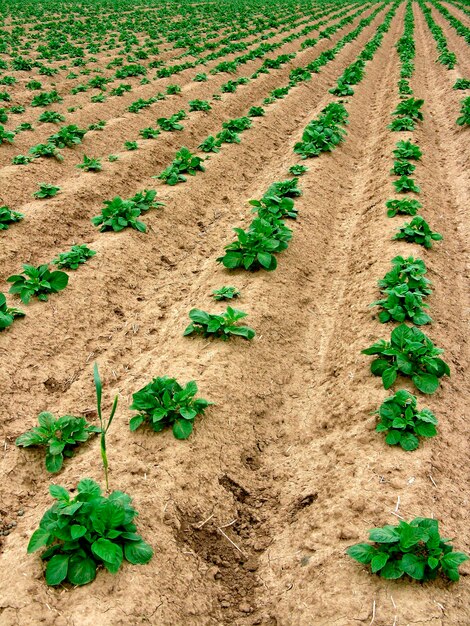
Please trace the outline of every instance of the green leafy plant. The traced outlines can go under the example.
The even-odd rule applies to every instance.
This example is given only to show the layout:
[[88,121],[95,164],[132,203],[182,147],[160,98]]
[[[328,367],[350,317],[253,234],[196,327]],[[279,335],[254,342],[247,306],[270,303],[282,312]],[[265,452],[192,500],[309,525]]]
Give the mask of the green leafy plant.
[[251,106],[249,110],[247,115],[250,117],[260,117],[265,115],[265,110],[260,106]]
[[197,111],[210,111],[212,108],[209,102],[206,100],[194,99],[196,100],[190,100],[189,103],[189,110],[190,112]]
[[60,187],[49,184],[44,183],[40,183],[39,190],[34,193],[33,196],[38,199],[50,198],[56,196],[59,191],[60,191]]
[[400,141],[396,143],[396,148],[393,153],[397,159],[405,159],[420,160],[422,153],[420,147],[410,141]]
[[24,218],[24,214],[14,211],[10,209],[6,206],[0,206],[0,230],[7,230],[10,224],[18,222]]
[[219,301],[228,299],[232,299],[240,296],[240,292],[237,288],[230,286],[224,286],[219,289],[213,290],[212,295],[215,301]]
[[97,411],[100,424],[100,449],[101,455],[105,478],[106,490],[109,491],[108,471],[109,467],[107,453],[106,436],[114,417],[117,408],[118,400],[117,394],[114,398],[109,417],[106,419],[103,418],[102,409],[102,382],[99,373],[98,365],[95,361],[94,366],[94,381],[97,403]]
[[180,111],[179,113],[173,114],[170,118],[166,118],[162,117],[157,119],[158,124],[162,130],[170,132],[178,130],[183,130],[184,126],[178,122],[187,117],[185,111]]
[[125,141],[124,144],[124,148],[129,151],[137,150],[138,148],[138,143],[135,141]]
[[323,109],[318,119],[311,121],[306,127],[302,136],[302,141],[296,143],[294,147],[294,152],[301,155],[302,159],[318,156],[323,152],[332,151],[340,143],[344,140],[344,136],[346,132],[342,126],[347,123],[348,113],[342,104],[336,103],[331,103]]
[[54,158],[61,162],[65,159],[64,158],[57,148],[55,144],[50,143],[46,144],[39,144],[32,146],[29,150],[29,154],[34,158],[44,157],[47,158]]
[[255,331],[249,327],[236,325],[238,321],[248,316],[248,314],[242,311],[228,306],[226,311],[220,314],[211,314],[196,308],[190,310],[189,315],[191,322],[184,331],[184,337],[194,333],[201,334],[205,337],[212,336],[226,340],[232,335],[240,336],[250,341],[255,335]]
[[398,374],[410,376],[415,386],[422,392],[428,394],[434,393],[439,385],[439,379],[445,375],[450,376],[449,366],[439,356],[444,350],[435,347],[433,343],[422,331],[415,327],[411,327],[401,324],[392,331],[390,341],[380,340],[361,352],[364,354],[377,356],[371,363],[371,373],[381,377],[385,389],[389,389],[394,383]]
[[25,122],[23,122],[16,127],[13,132],[16,134],[27,131],[32,131],[34,130],[33,126],[29,123]]
[[288,169],[289,173],[296,177],[305,174],[308,170],[309,168],[303,165],[299,164],[295,164]]
[[106,121],[104,120],[99,120],[98,122],[90,124],[88,127],[88,130],[91,131],[102,131],[106,125]]
[[114,162],[118,160],[120,158],[116,155],[109,155],[108,157],[108,161],[110,162]]
[[48,139],[48,143],[54,145],[58,148],[72,147],[81,144],[83,138],[87,131],[86,129],[81,129],[72,124],[61,128],[58,132],[52,135]]
[[449,539],[442,539],[439,534],[438,521],[434,519],[417,517],[410,522],[400,521],[397,526],[387,525],[381,528],[376,528],[369,531],[369,540],[375,544],[361,543],[357,544],[347,549],[347,554],[358,562],[371,566],[371,571],[386,579],[397,579],[406,574],[414,579],[422,581],[434,580],[440,572],[452,581],[457,581],[459,577],[458,566],[469,559],[464,553],[454,551]]
[[463,90],[470,89],[470,79],[461,78],[457,79],[453,87],[453,89],[458,90]]
[[98,172],[102,170],[101,159],[88,157],[84,154],[83,162],[77,165],[77,168],[89,172]]
[[26,165],[30,163],[33,159],[34,158],[24,155],[18,155],[14,157],[13,156],[12,163],[14,165]]
[[413,451],[419,447],[419,437],[433,438],[437,433],[436,427],[438,423],[437,419],[429,409],[425,408],[419,411],[417,409],[417,398],[406,390],[400,390],[384,401],[376,413],[379,417],[375,432],[382,432],[386,434],[385,441],[388,445],[399,445],[404,451]]
[[118,196],[109,201],[105,201],[105,206],[102,210],[101,214],[91,218],[93,225],[97,226],[101,226],[100,231],[112,230],[118,232],[128,227],[133,228],[142,232],[146,232],[146,227],[144,223],[137,219],[144,211],[164,206],[161,202],[155,201],[156,191],[152,190],[144,190],[128,200],[124,200]]
[[166,93],[169,95],[175,95],[181,93],[181,88],[179,85],[173,84],[167,86]]
[[43,301],[47,301],[49,294],[58,292],[64,289],[68,283],[68,275],[61,271],[50,271],[47,264],[36,267],[31,265],[23,264],[24,274],[12,275],[6,279],[12,284],[8,293],[16,294],[20,297],[21,301],[26,304],[30,301],[31,297],[34,296]]
[[90,258],[96,255],[96,251],[91,250],[85,243],[80,245],[75,245],[68,251],[63,253],[59,253],[58,257],[53,260],[53,262],[59,269],[65,268],[75,270],[80,266],[78,265],[85,263]]
[[461,101],[461,107],[460,116],[457,118],[456,123],[461,126],[470,125],[470,96]]
[[407,176],[412,173],[417,168],[414,164],[407,160],[403,159],[398,160],[394,161],[394,165],[391,171],[391,175],[402,176]]
[[15,133],[14,132],[5,130],[4,126],[0,124],[0,145],[3,143],[13,143],[15,137]]
[[83,479],[78,483],[75,497],[71,498],[69,492],[63,487],[54,484],[49,487],[49,492],[56,501],[46,512],[40,522],[39,527],[32,535],[28,545],[28,554],[47,547],[40,557],[47,562],[45,576],[47,584],[53,586],[66,582],[76,585],[84,585],[94,580],[98,567],[103,567],[112,573],[117,573],[124,559],[133,564],[145,564],[153,557],[153,550],[136,532],[134,520],[138,512],[131,506],[131,498],[126,494],[119,491],[113,491],[108,498],[102,496],[100,486],[91,479]]
[[157,137],[160,133],[160,130],[156,128],[149,127],[139,130],[139,134],[142,138],[147,139],[153,139]]
[[206,171],[202,163],[203,159],[191,153],[189,149],[183,146],[176,154],[172,164],[164,170],[156,177],[162,180],[167,184],[172,186],[180,182],[184,182],[188,179],[182,174],[188,174],[192,176],[196,175],[197,171]]
[[240,143],[241,139],[238,133],[233,130],[225,129],[221,131],[216,135],[218,145],[225,143]]
[[47,448],[45,460],[46,470],[54,474],[62,468],[64,457],[69,458],[73,456],[75,447],[79,444],[87,441],[91,433],[99,433],[100,429],[90,424],[83,418],[66,415],[56,419],[51,413],[43,412],[38,417],[39,426],[19,436],[16,440],[16,445],[21,447],[42,446]]
[[213,136],[209,136],[199,144],[198,148],[204,152],[209,153],[207,152],[211,152],[218,153],[220,150],[220,146],[221,142]]
[[411,243],[415,243],[423,246],[428,249],[432,248],[432,241],[437,241],[442,240],[442,235],[432,231],[425,219],[420,216],[416,216],[410,223],[405,223],[397,232],[393,239],[398,240],[404,240]]
[[420,193],[420,187],[416,184],[414,180],[407,176],[402,176],[397,180],[392,182],[396,191],[400,193],[407,193],[411,192],[416,193]]
[[401,117],[395,119],[387,126],[390,130],[399,132],[406,131],[413,131],[415,128],[415,121],[410,117]]
[[26,313],[16,308],[7,306],[6,298],[4,294],[0,292],[0,331],[3,330],[13,324],[15,318],[20,317],[24,317]]
[[421,121],[423,120],[423,115],[421,111],[421,108],[425,101],[421,99],[409,98],[399,103],[396,108],[392,115],[401,117],[405,117]]
[[419,209],[422,208],[422,204],[418,201],[414,199],[406,199],[398,200],[394,199],[386,201],[387,213],[387,217],[393,217],[398,214],[416,215]]
[[245,117],[235,118],[222,123],[222,127],[230,131],[237,132],[242,132],[248,129],[252,126],[252,121],[249,117],[243,116]]
[[208,74],[202,73],[197,73],[193,80],[195,82],[204,82],[208,80],[207,75]]
[[65,121],[65,116],[59,113],[60,112],[50,111],[45,111],[39,116],[38,120],[39,122],[50,123],[56,123]]
[[412,257],[405,258],[398,256],[392,259],[392,269],[378,283],[382,293],[386,297],[371,304],[371,306],[379,306],[383,309],[379,314],[379,321],[383,323],[393,320],[402,322],[408,319],[417,325],[423,325],[432,322],[431,317],[423,310],[429,306],[423,303],[423,298],[432,293],[430,282],[425,276],[427,270],[423,261]]
[[225,267],[230,269],[243,268],[247,270],[257,270],[262,268],[272,272],[277,266],[276,254],[288,248],[288,243],[292,236],[292,231],[281,221],[255,218],[246,232],[240,228],[233,229],[237,235],[237,240],[225,246],[225,255],[217,258],[217,262],[222,263]]
[[130,430],[134,431],[144,423],[148,423],[155,432],[159,432],[168,426],[172,427],[173,435],[178,439],[187,439],[193,431],[193,424],[196,416],[204,414],[205,409],[212,403],[202,399],[194,399],[198,389],[195,381],[190,381],[183,387],[174,378],[164,377],[157,377],[133,395],[133,403],[129,408],[140,412],[130,420]]

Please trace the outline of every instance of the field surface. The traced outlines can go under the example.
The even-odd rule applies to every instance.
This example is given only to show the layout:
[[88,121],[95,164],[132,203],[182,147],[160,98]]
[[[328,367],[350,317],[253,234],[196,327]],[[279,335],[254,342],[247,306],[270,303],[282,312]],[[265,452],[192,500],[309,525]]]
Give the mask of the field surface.
[[[354,626],[468,626],[470,622],[470,560],[460,566],[460,581],[385,580],[345,554],[348,546],[367,541],[369,529],[418,517],[435,518],[458,551],[470,553],[469,391],[469,122],[456,124],[467,91],[452,88],[458,79],[470,79],[470,10],[465,1],[326,1],[264,0],[245,2],[28,2],[7,1],[0,9],[0,106],[5,115],[0,153],[0,204],[24,216],[0,232],[0,280],[9,305],[27,313],[0,332],[0,372],[2,437],[0,503],[0,626],[111,626]],[[53,483],[72,491],[85,476],[104,485],[98,436],[79,446],[57,475],[45,471],[44,449],[16,447],[15,438],[36,425],[39,412],[79,416],[98,426],[92,364],[99,363],[106,415],[116,393],[120,401],[107,437],[110,488],[129,494],[138,513],[137,531],[155,552],[148,564],[124,563],[115,575],[100,567],[91,584],[47,586],[39,552],[27,553],[29,539],[53,501],[48,490]],[[388,391],[370,371],[371,357],[360,352],[389,333],[399,322],[379,323],[378,285],[396,256],[422,258],[434,291],[427,299],[432,322],[420,327],[444,353],[452,375],[442,377],[435,393],[423,394],[403,375]],[[235,237],[233,228],[247,229],[254,217],[249,200],[260,200],[273,183],[293,178],[288,169],[298,163],[309,169],[298,178],[297,219],[284,220],[293,233],[287,248],[278,254],[276,271],[228,269],[216,261]],[[215,403],[194,420],[194,431],[187,440],[176,440],[170,428],[154,433],[147,425],[130,432],[132,395],[156,377],[166,375],[198,384],[198,396]],[[399,388],[409,390],[438,417],[438,432],[411,451],[387,444],[376,428],[378,406]],[[44,302],[33,297],[28,305],[7,291],[24,264],[44,265],[79,243],[97,253],[69,275],[67,287]],[[130,199],[143,190],[155,190],[161,206],[140,214],[147,230],[100,231],[91,221],[112,198]],[[248,313],[245,323],[257,331],[254,339],[183,336],[192,308],[220,314],[229,304]],[[306,128],[332,101],[344,106],[348,115],[340,143],[305,160],[294,150]],[[391,238],[412,215],[387,216],[386,200],[405,197],[420,200],[420,214],[442,238],[430,247]],[[412,175],[421,192],[396,194],[392,154],[399,140],[412,140],[423,152]],[[172,186],[158,177],[183,146],[203,159],[204,170]],[[411,131],[389,129],[397,104],[411,97],[425,101]],[[201,151],[200,142],[221,132],[229,120],[248,117],[252,124],[213,152]],[[78,141],[55,146],[55,156],[34,156],[33,146],[51,146],[51,136],[70,124],[87,131]],[[403,87],[403,63],[396,45],[411,22],[415,55]],[[363,71],[348,95],[332,93],[345,69],[360,59]],[[238,299],[215,302],[210,293],[227,284],[239,289]],[[157,121],[180,112],[181,130],[166,131]],[[34,197],[42,182],[61,188],[54,197]],[[85,157],[100,159],[101,171],[79,169]],[[378,32],[381,36],[369,57],[360,54]],[[56,91],[54,96],[36,106],[35,96]],[[56,121],[38,121],[46,111],[57,112]],[[209,110],[192,110],[197,99],[209,103]],[[260,117],[248,112],[254,106],[265,109]]]

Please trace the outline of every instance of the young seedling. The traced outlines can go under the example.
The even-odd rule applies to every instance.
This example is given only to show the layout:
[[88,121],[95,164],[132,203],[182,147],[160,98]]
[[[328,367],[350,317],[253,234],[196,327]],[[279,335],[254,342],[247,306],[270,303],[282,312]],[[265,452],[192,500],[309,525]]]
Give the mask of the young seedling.
[[405,159],[420,160],[422,153],[420,147],[410,141],[400,141],[396,143],[397,148],[393,151],[394,156],[398,159]]
[[257,270],[262,268],[272,272],[277,266],[277,261],[274,255],[286,249],[293,233],[282,221],[274,220],[270,221],[259,218],[255,218],[246,232],[240,228],[233,229],[237,235],[237,240],[225,246],[225,255],[216,259],[228,269],[244,268],[246,270]]
[[116,411],[118,402],[118,396],[116,395],[113,402],[109,418],[107,420],[103,418],[102,411],[102,384],[98,369],[98,365],[95,361],[94,366],[94,383],[96,392],[97,404],[97,411],[100,423],[100,428],[98,432],[100,433],[100,448],[105,478],[106,490],[109,493],[108,470],[109,468],[107,455],[106,438],[107,433],[110,427]]
[[424,218],[417,216],[409,223],[405,223],[397,232],[393,239],[398,240],[404,240],[411,243],[415,243],[423,246],[428,249],[432,248],[432,241],[438,241],[443,239],[442,235],[436,232],[433,232]]
[[416,215],[419,209],[422,208],[422,204],[418,201],[414,199],[410,200],[406,199],[398,200],[395,199],[386,201],[387,213],[387,217],[393,217],[398,214]]
[[184,129],[183,125],[179,123],[181,119],[185,119],[187,116],[184,111],[180,111],[169,118],[162,117],[157,119],[157,122],[160,127],[164,131],[170,132]]
[[3,143],[8,143],[12,144],[14,140],[15,136],[15,132],[5,130],[5,128],[0,123],[0,145]]
[[140,412],[130,420],[130,430],[134,431],[144,423],[148,423],[155,432],[159,432],[168,426],[172,427],[173,435],[178,439],[187,439],[193,431],[193,424],[196,416],[204,414],[205,409],[213,403],[203,399],[195,399],[194,397],[198,390],[196,382],[191,381],[183,387],[174,378],[164,377],[157,377],[140,390],[133,394],[133,403],[129,408]]
[[144,564],[149,562],[153,555],[153,550],[136,532],[134,520],[138,512],[131,506],[132,499],[126,494],[119,491],[112,492],[107,498],[102,495],[100,486],[91,479],[83,479],[77,485],[75,497],[71,498],[70,494],[64,487],[57,485],[50,485],[49,492],[56,501],[45,513],[40,522],[39,527],[32,535],[27,548],[28,553],[32,553],[42,548],[47,548],[40,557],[47,562],[45,574],[47,584],[53,586],[68,582],[73,585],[83,585],[91,582],[95,579],[97,569],[102,566],[112,573],[117,573],[124,559],[133,564]]
[[410,117],[401,117],[393,120],[387,127],[389,129],[395,132],[412,131],[415,129],[415,120]]
[[108,161],[110,162],[114,162],[118,160],[120,158],[116,155],[109,155],[108,157]]
[[251,117],[257,117],[264,116],[266,111],[262,108],[264,107],[257,106],[251,106],[248,112],[248,116]]
[[49,184],[44,183],[40,183],[40,189],[33,194],[34,198],[41,199],[49,198],[56,196],[59,191],[60,191],[60,187]]
[[250,341],[255,335],[255,331],[249,327],[236,325],[239,320],[245,318],[248,314],[237,309],[234,309],[228,306],[226,311],[220,314],[211,314],[196,308],[192,309],[189,313],[191,322],[184,331],[184,337],[194,333],[203,335],[205,337],[213,336],[226,340],[232,335],[240,336]]
[[444,351],[434,346],[433,342],[420,329],[402,324],[392,331],[390,341],[380,340],[361,352],[365,355],[375,355],[370,367],[372,374],[376,376],[381,376],[384,388],[388,389],[394,384],[398,374],[410,377],[417,389],[423,393],[430,394],[434,393],[439,385],[439,379],[445,375],[450,376],[449,366],[439,356]]
[[81,144],[87,130],[78,128],[76,125],[69,125],[61,128],[59,131],[48,138],[48,143],[52,144],[61,149],[67,147],[72,147]]
[[146,232],[146,225],[137,218],[145,211],[163,206],[164,204],[155,200],[156,196],[156,191],[152,190],[144,190],[128,200],[124,200],[118,196],[110,201],[105,201],[105,206],[102,210],[101,214],[91,218],[93,225],[97,226],[101,226],[100,231],[112,230],[118,232],[127,227],[133,228],[142,232]]
[[416,193],[420,193],[420,187],[416,184],[414,180],[407,176],[401,176],[399,179],[393,182],[396,191],[400,193],[407,193],[411,192]]
[[399,176],[407,176],[411,174],[416,168],[416,166],[408,160],[402,159],[394,161],[394,165],[390,172],[392,175]]
[[62,468],[64,457],[69,458],[73,456],[75,447],[79,444],[88,440],[90,434],[100,432],[100,429],[90,424],[83,418],[66,415],[57,419],[50,413],[44,412],[38,415],[39,426],[19,436],[16,440],[15,444],[20,447],[42,446],[46,447],[45,465],[48,472],[56,473]]
[[422,325],[432,322],[431,317],[423,310],[429,306],[423,303],[423,299],[432,293],[430,282],[425,276],[427,270],[423,261],[412,257],[405,258],[398,256],[392,260],[392,269],[383,278],[377,282],[385,298],[372,303],[370,306],[379,306],[383,309],[379,314],[379,321],[385,323],[392,320],[400,322],[410,320],[417,325]]
[[460,116],[456,119],[456,124],[462,126],[470,125],[470,96],[461,101],[461,107]]
[[181,87],[178,85],[174,84],[170,84],[169,86],[168,84],[166,91],[167,95],[176,95],[181,93]]
[[91,131],[102,131],[106,125],[106,121],[104,120],[99,120],[98,122],[90,124],[88,127],[88,130]]
[[39,144],[32,146],[29,150],[29,154],[34,158],[44,157],[47,158],[56,158],[61,163],[64,159],[64,158],[55,145],[51,143],[46,144]]
[[129,151],[137,150],[138,148],[138,143],[135,141],[126,141],[124,144],[124,148]]
[[38,120],[39,122],[48,123],[56,123],[65,121],[65,116],[59,113],[60,112],[50,111],[45,111],[39,116]]
[[156,128],[149,127],[139,130],[139,134],[142,138],[147,139],[152,139],[156,138],[160,134],[160,130]]
[[77,168],[83,170],[87,172],[98,172],[102,170],[101,159],[88,157],[84,154],[83,162],[77,165]]
[[197,73],[193,80],[195,82],[204,82],[208,80],[207,75],[208,74],[202,73]]
[[424,120],[422,112],[420,110],[425,101],[421,99],[409,98],[399,103],[396,108],[392,115],[401,117],[405,117],[420,121]]
[[210,111],[212,108],[207,100],[204,100],[197,99],[193,100],[189,100],[189,110],[190,112],[197,111]]
[[461,78],[457,79],[453,87],[453,89],[458,90],[465,90],[470,89],[470,79]]
[[224,286],[219,289],[212,291],[212,296],[214,300],[219,301],[236,298],[240,296],[240,292],[237,288],[230,286]]
[[374,544],[360,543],[352,546],[346,550],[347,554],[358,562],[371,566],[371,571],[386,579],[397,579],[406,574],[413,579],[421,581],[434,580],[440,572],[452,581],[459,581],[458,566],[469,559],[464,553],[454,551],[449,539],[444,539],[439,535],[438,520],[427,518],[416,518],[409,523],[401,520],[397,526],[388,525],[369,530],[369,539]]
[[18,222],[24,218],[24,214],[14,211],[10,209],[6,206],[0,206],[0,230],[6,230],[9,228],[10,224]]
[[198,148],[206,153],[210,152],[219,153],[220,149],[221,142],[212,136],[209,136],[199,144]]
[[6,298],[4,294],[0,292],[0,331],[12,325],[15,318],[18,317],[24,317],[25,313],[18,309],[7,306]]
[[295,164],[288,169],[289,173],[296,177],[300,176],[304,174],[308,171],[309,167],[299,164]]
[[175,185],[180,182],[184,182],[188,179],[182,174],[188,174],[192,176],[196,175],[197,171],[206,171],[202,163],[203,159],[192,154],[186,147],[182,147],[176,154],[172,164],[162,172],[157,178],[162,180],[167,184],[171,186]]
[[23,264],[24,273],[19,275],[11,275],[6,281],[12,283],[9,293],[18,295],[24,304],[28,304],[33,296],[42,301],[47,301],[49,294],[58,292],[64,289],[68,283],[68,275],[61,271],[50,271],[47,265],[41,265],[37,267],[31,265]]
[[30,163],[33,159],[34,158],[24,155],[18,155],[14,157],[13,156],[12,163],[14,165],[26,165]]
[[241,139],[238,133],[232,130],[225,129],[216,134],[217,144],[220,145],[223,143],[240,143]]
[[65,268],[75,270],[80,266],[78,265],[85,263],[90,258],[96,255],[96,251],[90,250],[86,244],[75,245],[68,251],[63,253],[59,253],[58,257],[53,260],[53,263],[59,268]]
[[433,438],[437,433],[436,427],[438,422],[433,413],[428,408],[417,411],[417,398],[406,390],[398,390],[396,394],[386,399],[376,413],[379,418],[376,428],[376,432],[382,432],[386,434],[385,441],[388,445],[399,445],[404,451],[413,451],[419,447],[419,437]]

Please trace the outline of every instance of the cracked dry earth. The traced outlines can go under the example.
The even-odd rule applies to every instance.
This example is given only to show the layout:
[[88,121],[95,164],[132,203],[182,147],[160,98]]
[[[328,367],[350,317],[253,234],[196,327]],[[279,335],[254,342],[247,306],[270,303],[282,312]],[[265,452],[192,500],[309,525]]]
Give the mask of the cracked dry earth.
[[[424,120],[412,135],[424,152],[416,172],[428,221],[445,239],[431,251],[390,240],[397,225],[385,215],[384,203],[391,193],[390,166],[396,136],[386,128],[398,97],[399,62],[394,45],[403,32],[403,3],[347,107],[349,118],[346,141],[333,152],[308,162],[309,172],[298,182],[302,190],[292,241],[273,273],[228,272],[214,262],[231,238],[231,228],[249,224],[248,199],[260,197],[273,181],[284,179],[295,158],[292,150],[304,127],[333,99],[328,91],[374,33],[384,12],[313,79],[298,86],[259,117],[238,145],[229,145],[207,162],[207,172],[171,189],[149,178],[167,164],[181,144],[193,149],[224,120],[241,114],[287,79],[291,66],[260,78],[216,105],[211,115],[196,114],[176,138],[171,133],[122,157],[111,174],[78,174],[75,166],[86,152],[106,153],[122,143],[121,125],[135,134],[156,111],[134,116],[110,109],[109,133],[89,137],[96,150],[79,146],[64,164],[37,162],[28,167],[26,179],[6,165],[0,172],[1,192],[26,204],[39,180],[58,180],[63,193],[46,203],[35,203],[31,218],[2,235],[0,262],[2,280],[25,262],[44,263],[76,241],[88,243],[99,254],[71,277],[68,288],[48,303],[30,303],[27,317],[4,334],[0,344],[3,446],[0,522],[17,524],[2,540],[0,559],[0,625],[5,626],[133,626],[141,623],[162,626],[348,626],[354,624],[464,626],[470,624],[470,564],[464,564],[458,586],[441,580],[426,584],[381,580],[344,555],[348,545],[366,539],[368,528],[396,522],[396,517],[434,516],[442,521],[442,535],[454,537],[457,550],[470,551],[468,425],[464,415],[468,384],[468,339],[464,324],[468,310],[468,134],[453,124],[460,97],[451,87],[457,76],[470,76],[465,44],[444,20],[438,20],[461,64],[452,72],[435,63],[435,45],[419,8],[414,3],[416,59],[412,88],[424,101]],[[99,361],[108,399],[119,392],[118,413],[109,434],[110,486],[130,493],[139,512],[138,530],[156,552],[147,566],[125,565],[116,576],[100,571],[94,583],[82,588],[46,588],[38,555],[26,555],[27,542],[50,500],[40,452],[16,449],[14,439],[45,409],[61,415],[72,412],[94,419],[92,361]],[[376,282],[387,271],[393,256],[413,254],[423,257],[434,285],[432,338],[445,352],[453,374],[426,403],[439,416],[439,435],[411,454],[383,445],[372,414],[385,396],[380,380],[371,377],[362,349],[386,333],[366,305],[377,299]],[[170,433],[128,432],[130,395],[157,375],[198,381],[200,395],[214,402],[187,442],[176,441]],[[237,339],[226,343],[182,337],[192,306],[211,310],[209,293],[223,284],[235,284],[243,293],[239,303],[258,334],[252,343]],[[129,196],[145,187],[155,187],[166,206],[145,216],[150,232],[97,233],[88,220],[111,195]],[[101,478],[96,440],[82,447],[56,480],[71,489],[79,477]],[[351,26],[298,55],[294,63],[304,65],[358,24],[359,16]],[[215,85],[191,83],[188,74],[181,102],[210,95]],[[161,116],[174,112],[167,100],[156,105]],[[86,106],[75,123],[89,123]],[[286,52],[299,48],[299,42],[286,45]]]

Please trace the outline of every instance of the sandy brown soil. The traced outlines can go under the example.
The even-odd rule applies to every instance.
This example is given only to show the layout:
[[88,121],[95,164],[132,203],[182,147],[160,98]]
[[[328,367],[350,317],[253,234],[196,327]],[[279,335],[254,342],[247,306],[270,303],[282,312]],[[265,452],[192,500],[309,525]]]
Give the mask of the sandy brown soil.
[[[455,125],[462,93],[451,90],[457,75],[468,76],[463,42],[443,20],[442,27],[462,65],[450,72],[436,63],[435,44],[416,5],[416,70],[411,83],[417,97],[425,98],[424,121],[412,135],[424,151],[415,176],[422,189],[423,215],[444,238],[431,251],[389,240],[405,219],[386,217],[384,203],[392,194],[392,151],[398,136],[386,128],[398,99],[399,62],[393,46],[403,30],[403,4],[347,107],[350,117],[346,142],[332,153],[307,162],[293,239],[274,273],[227,272],[215,263],[236,226],[249,224],[248,199],[260,197],[272,182],[287,177],[287,167],[297,162],[292,149],[306,124],[333,98],[328,92],[345,66],[353,61],[383,18],[383,13],[317,75],[268,108],[237,145],[227,145],[207,162],[207,171],[171,189],[150,178],[168,164],[181,144],[194,149],[203,138],[218,131],[223,120],[240,115],[288,79],[290,68],[307,63],[353,28],[356,23],[313,48],[299,53],[293,63],[225,96],[208,115],[193,115],[181,133],[164,134],[93,175],[74,169],[84,155],[113,153],[157,117],[176,111],[173,97],[136,117],[108,106],[105,132],[88,134],[82,147],[67,151],[64,165],[42,161],[23,168],[2,168],[2,197],[27,213],[27,219],[3,233],[0,257],[2,280],[25,262],[46,262],[75,242],[86,242],[99,253],[71,277],[67,289],[46,303],[30,303],[27,316],[0,337],[3,442],[0,522],[18,524],[3,540],[0,557],[0,626],[133,626],[141,623],[162,626],[348,626],[352,624],[465,626],[470,623],[469,561],[461,567],[461,583],[385,581],[372,576],[343,553],[350,544],[366,539],[368,528],[398,521],[396,517],[435,516],[458,549],[470,552],[468,426],[464,413],[468,391],[468,335],[464,324],[468,310],[468,131]],[[38,555],[25,555],[28,539],[51,500],[46,489],[54,481],[72,489],[81,476],[102,480],[97,441],[84,445],[56,478],[45,475],[41,453],[14,447],[15,437],[34,424],[40,410],[95,417],[91,368],[96,359],[105,380],[107,408],[113,393],[120,394],[118,413],[108,437],[112,487],[130,493],[139,512],[139,531],[156,552],[148,566],[125,565],[116,576],[101,571],[94,583],[82,588],[47,589]],[[359,351],[387,333],[367,305],[377,298],[376,283],[397,253],[423,257],[435,288],[430,300],[433,323],[427,332],[444,351],[453,373],[434,395],[420,401],[439,417],[439,434],[411,454],[387,446],[375,432],[372,414],[386,395],[379,380],[369,376],[369,359]],[[153,377],[166,374],[198,382],[201,396],[215,402],[187,442],[176,441],[170,433],[128,432],[130,396]],[[209,296],[212,289],[231,283],[243,292],[239,303],[258,335],[252,343],[235,340],[225,343],[182,337],[190,307],[221,311]],[[127,197],[144,188],[155,188],[167,206],[144,216],[150,232],[97,233],[88,221],[113,194]],[[209,84],[186,82],[181,102],[215,93],[216,75]],[[63,192],[48,202],[29,201],[41,181],[59,183]],[[92,122],[85,109],[72,118],[79,124]]]

